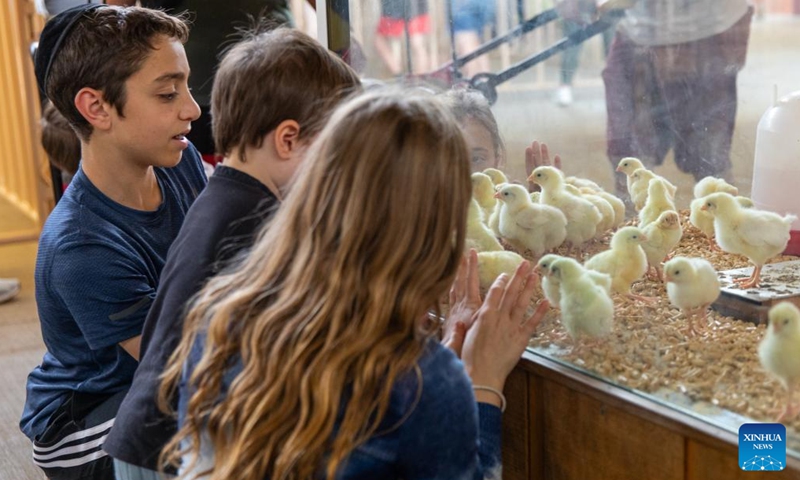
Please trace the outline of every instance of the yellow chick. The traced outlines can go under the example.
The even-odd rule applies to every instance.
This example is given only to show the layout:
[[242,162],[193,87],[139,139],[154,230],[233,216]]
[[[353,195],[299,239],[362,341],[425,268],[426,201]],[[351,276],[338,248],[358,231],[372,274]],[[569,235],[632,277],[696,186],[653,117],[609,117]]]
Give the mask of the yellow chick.
[[516,269],[524,259],[519,255],[513,252],[507,251],[493,251],[491,252],[481,252],[477,253],[478,261],[479,284],[482,289],[488,289],[501,273],[506,273],[509,275],[513,275]]
[[[689,222],[703,233],[707,238],[710,247],[714,250],[719,251],[718,247],[715,240],[714,221],[714,217],[707,211],[702,209],[704,202],[704,197],[693,199],[690,205],[690,213]],[[752,200],[743,196],[735,196],[737,202],[744,208],[751,208],[755,205]],[[713,177],[705,177],[708,178],[715,178]]]
[[750,278],[733,280],[744,289],[758,287],[760,280],[760,274],[763,266],[768,260],[784,251],[790,238],[791,225],[796,219],[796,215],[787,215],[783,217],[773,212],[743,208],[735,198],[728,193],[718,192],[704,197],[704,204],[700,209],[709,212],[714,216],[714,227],[717,243],[723,251],[746,256],[755,267]]
[[720,285],[717,274],[714,268],[707,260],[700,258],[675,257],[664,265],[664,271],[667,284],[667,294],[671,303],[678,308],[687,318],[689,334],[695,333],[692,317],[697,314],[701,315],[702,324],[706,326],[707,308],[720,296]]
[[[559,306],[561,313],[561,321],[570,337],[577,341],[582,337],[599,338],[607,335],[613,330],[614,310],[614,304],[607,290],[603,288],[583,266],[572,258],[562,257],[552,261],[548,275],[560,285],[560,299]],[[608,278],[606,283],[611,283]]]
[[595,238],[600,238],[609,230],[613,227],[615,220],[615,213],[613,208],[610,203],[589,189],[585,193],[573,185],[567,184],[564,186],[568,192],[574,195],[579,196],[588,200],[597,208],[601,215],[601,221],[598,223]]
[[623,201],[614,195],[604,191],[600,191],[595,194],[599,196],[607,201],[611,205],[614,212],[614,222],[612,226],[613,228],[617,228],[622,225],[625,221],[625,205]]
[[683,232],[678,212],[669,210],[661,213],[657,220],[646,226],[643,231],[647,239],[641,246],[644,251],[651,271],[654,271],[658,279],[663,281],[663,276],[661,267],[661,263],[673,250],[680,242]]
[[605,191],[595,182],[587,179],[581,178],[574,176],[570,176],[565,178],[565,183],[574,186],[579,189],[587,189],[592,191],[592,193],[600,192]]
[[798,414],[800,407],[793,407],[793,394],[797,387],[800,380],[800,310],[790,302],[781,302],[771,308],[768,314],[769,324],[764,337],[759,345],[758,353],[761,364],[766,370],[781,382],[786,390],[786,405],[776,421],[790,420]]
[[495,189],[490,177],[480,172],[476,172],[471,175],[472,183],[472,196],[478,203],[482,211],[482,219],[485,223],[488,222],[489,217],[494,210],[497,203],[497,201],[494,197]]
[[565,240],[567,233],[567,220],[563,213],[556,208],[544,204],[531,202],[528,192],[523,186],[514,184],[506,184],[494,195],[501,203],[499,218],[499,229],[501,237],[507,241],[516,248],[522,250],[527,249],[536,257],[541,256],[544,252],[560,246]]
[[634,204],[635,209],[638,211],[642,209],[647,201],[649,184],[652,180],[659,179],[663,180],[666,184],[671,199],[674,200],[677,191],[677,187],[664,178],[647,169],[637,169],[631,176],[631,199]]
[[693,192],[695,200],[696,199],[702,198],[713,193],[722,192],[737,196],[739,192],[737,187],[729,184],[723,179],[711,176],[707,176],[699,181],[694,187]]
[[483,223],[481,210],[477,201],[473,198],[468,209],[466,247],[467,251],[472,248],[479,252],[486,251],[497,251],[504,250],[502,246],[489,228]]
[[509,180],[505,174],[501,170],[494,168],[488,168],[484,170],[483,169],[483,173],[490,177],[491,180],[494,185],[497,186],[504,183],[509,183]]
[[559,308],[560,298],[560,284],[557,278],[549,276],[550,270],[550,266],[556,259],[565,258],[554,254],[548,254],[540,258],[536,266],[536,269],[541,279],[541,286],[546,298],[552,307]]
[[541,186],[542,191],[541,198],[541,203],[557,208],[563,212],[567,219],[567,233],[566,240],[572,248],[578,248],[585,242],[593,238],[597,231],[597,225],[602,221],[602,216],[596,207],[589,201],[579,196],[573,195],[566,191],[563,175],[559,170],[550,166],[542,166],[534,169],[527,181],[533,182]]
[[622,227],[612,237],[609,250],[596,254],[584,263],[586,268],[610,275],[612,282],[612,291],[617,293],[624,294],[631,298],[644,301],[652,301],[648,298],[632,294],[630,290],[632,283],[642,278],[647,270],[647,259],[641,245],[647,238],[639,228],[633,227]]
[[661,214],[666,211],[676,211],[677,209],[673,200],[669,193],[667,182],[661,178],[657,178],[650,181],[648,189],[647,199],[644,206],[639,213],[639,228],[644,228],[649,224],[656,221]]

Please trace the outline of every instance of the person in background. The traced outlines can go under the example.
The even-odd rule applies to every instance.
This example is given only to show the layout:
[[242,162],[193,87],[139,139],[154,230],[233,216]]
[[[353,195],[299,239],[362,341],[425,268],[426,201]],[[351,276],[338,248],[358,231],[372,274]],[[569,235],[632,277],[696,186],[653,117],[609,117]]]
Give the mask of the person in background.
[[[504,408],[503,386],[548,305],[544,301],[530,319],[526,313],[538,283],[529,263],[523,262],[513,278],[501,274],[482,303],[477,286],[477,253],[462,258],[471,190],[469,153],[457,122],[438,99],[406,92],[388,93],[379,91],[356,97],[338,110],[311,147],[290,194],[257,241],[249,255],[205,284],[188,313],[184,337],[165,371],[162,399],[178,388],[180,429],[166,450],[167,459],[180,462],[184,478],[259,480],[266,478],[407,479],[499,478],[501,413]],[[466,332],[460,356],[434,338],[439,325],[428,317],[453,284],[455,302],[470,296]]]
[[[737,75],[745,64],[752,10],[746,0],[695,0],[678,4],[671,0],[625,0],[630,4],[614,38],[603,74],[606,96],[607,118],[607,153],[613,169],[623,157],[632,156],[640,158],[648,169],[661,164],[671,149],[678,169],[694,176],[697,181],[708,175],[730,178],[730,150],[737,108]],[[617,174],[617,194],[627,197],[624,174]]]
[[226,52],[215,75],[212,91],[212,115],[216,146],[225,157],[189,211],[179,234],[169,253],[157,294],[144,326],[141,349],[142,357],[130,390],[119,410],[114,426],[105,443],[105,451],[114,458],[117,479],[159,479],[159,454],[177,430],[177,420],[160,412],[156,402],[160,378],[168,359],[180,341],[186,305],[212,275],[220,271],[229,260],[250,248],[261,225],[287,194],[295,170],[301,162],[308,145],[323,126],[328,114],[345,95],[359,88],[359,78],[344,62],[310,37],[296,30],[281,28],[277,30],[250,34]]
[[[594,19],[597,13],[596,0],[578,0],[574,2],[561,3],[562,7],[560,12],[562,19],[562,30],[564,35],[568,36],[580,30]],[[558,104],[565,107],[571,105],[573,101],[573,92],[572,88],[574,77],[578,68],[583,44],[579,44],[565,50],[561,55],[560,85],[556,92],[555,99]],[[613,27],[602,32],[603,52],[607,56],[614,34]]]
[[[453,88],[443,94],[444,100],[451,112],[455,117],[463,132],[471,157],[471,171],[480,172],[488,168],[496,168],[505,171],[506,167],[506,149],[496,119],[486,98],[477,90],[465,88]],[[551,163],[548,146],[535,140],[530,146],[525,148],[525,173],[526,177],[536,168],[543,165],[553,165],[561,169],[561,159],[559,155],[555,155]],[[538,185],[531,182],[528,186],[529,190],[534,191],[538,190]]]
[[50,479],[113,479],[113,464],[102,448],[137,366],[143,324],[154,297],[168,249],[177,235],[189,206],[207,183],[199,156],[185,136],[200,113],[187,84],[190,69],[182,46],[188,37],[188,26],[183,21],[156,10],[87,4],[63,12],[46,23],[34,61],[37,85],[70,124],[81,142],[82,160],[68,190],[47,219],[40,236],[35,271],[36,302],[46,351],[41,363],[28,375],[26,400],[19,427],[33,442],[33,460]]
[[427,36],[430,31],[430,20],[427,0],[381,0],[381,14],[374,41],[376,50],[392,75],[398,75],[402,73],[401,55],[396,54],[390,42],[399,41],[408,33],[411,52],[406,52],[411,56],[413,68],[413,73],[420,74],[430,71],[432,67],[427,49],[426,40]]
[[66,187],[77,172],[81,156],[81,147],[79,139],[67,121],[49,101],[44,106],[40,123],[41,127],[41,142],[50,162],[61,171],[63,183]]
[[[452,14],[452,27],[454,34],[456,51],[459,56],[463,56],[477,49],[484,40],[486,27],[492,25],[495,19],[495,0],[449,0]],[[466,78],[472,78],[475,74],[490,71],[489,59],[485,54],[464,65],[463,73]]]

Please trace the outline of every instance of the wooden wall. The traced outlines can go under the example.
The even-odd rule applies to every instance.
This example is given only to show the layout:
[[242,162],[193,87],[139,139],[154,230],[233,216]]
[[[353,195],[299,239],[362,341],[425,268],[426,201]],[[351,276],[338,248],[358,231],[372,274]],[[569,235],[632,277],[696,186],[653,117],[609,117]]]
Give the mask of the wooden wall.
[[39,115],[39,105],[29,46],[42,26],[42,19],[35,12],[32,0],[0,0],[0,196],[29,222],[15,222],[14,226],[5,226],[0,233],[0,243],[33,238],[37,237],[47,213],[52,205],[52,196],[49,189],[49,172],[44,155],[40,148],[38,123]]

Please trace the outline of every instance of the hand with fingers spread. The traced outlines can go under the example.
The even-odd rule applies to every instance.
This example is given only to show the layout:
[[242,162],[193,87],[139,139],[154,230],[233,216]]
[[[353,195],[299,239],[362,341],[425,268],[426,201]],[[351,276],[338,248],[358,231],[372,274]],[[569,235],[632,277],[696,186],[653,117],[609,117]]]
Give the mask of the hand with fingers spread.
[[[491,287],[483,304],[476,314],[473,326],[467,333],[462,354],[462,359],[474,385],[488,386],[502,392],[506,378],[519,360],[531,337],[544,316],[550,304],[544,299],[530,318],[525,315],[539,281],[529,262],[524,261],[517,269],[514,275],[510,278],[505,274],[500,276]],[[486,399],[488,404],[498,400],[490,394],[483,398],[482,392],[476,390],[476,396],[480,402]]]
[[[548,146],[535,140],[531,145],[525,149],[525,158],[526,172],[529,177],[534,169],[543,166],[553,166],[561,171],[562,165],[561,156],[555,155],[551,163]],[[539,185],[529,181],[528,188],[530,192],[540,191]]]
[[475,249],[470,249],[469,253],[463,258],[450,291],[449,298],[450,311],[443,326],[443,334],[442,343],[456,353],[460,357],[466,333],[472,325],[476,313],[481,306],[477,253]]

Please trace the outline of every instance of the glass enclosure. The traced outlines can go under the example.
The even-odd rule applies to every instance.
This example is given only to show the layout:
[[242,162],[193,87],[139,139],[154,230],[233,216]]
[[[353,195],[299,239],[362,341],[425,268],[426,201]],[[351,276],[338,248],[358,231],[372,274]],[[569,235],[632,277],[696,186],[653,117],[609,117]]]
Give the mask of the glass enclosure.
[[[784,182],[760,186],[767,192],[784,194],[800,176],[795,169],[758,156],[755,143],[761,117],[781,99],[800,87],[800,2],[790,0],[728,1],[640,0],[636,2],[600,2],[577,0],[556,4],[551,0],[335,0],[324,3],[329,47],[344,55],[363,77],[390,83],[410,83],[441,89],[470,83],[489,99],[503,146],[493,150],[493,135],[475,125],[469,136],[476,153],[483,146],[484,158],[475,158],[476,170],[497,165],[511,181],[527,185],[526,150],[535,141],[547,143],[551,157],[560,155],[564,174],[594,181],[607,192],[626,198],[626,176],[614,170],[621,158],[632,156],[677,187],[674,199],[684,229],[680,244],[667,253],[708,259],[718,271],[748,266],[747,258],[713,250],[707,237],[687,221],[695,183],[708,174],[726,179],[743,196],[750,196],[764,172],[778,171]],[[782,385],[760,366],[757,349],[766,329],[755,314],[724,315],[713,308],[705,321],[696,318],[697,334],[689,332],[686,316],[668,301],[665,284],[653,276],[634,282],[633,293],[652,298],[648,303],[616,294],[613,333],[595,342],[576,342],[565,331],[558,311],[552,311],[531,343],[532,351],[736,433],[742,422],[774,420],[787,400]],[[612,229],[572,251],[560,246],[556,251],[582,261],[607,248]],[[791,454],[800,458],[800,419],[786,421]],[[753,198],[756,207],[785,213],[791,209],[764,199]],[[766,287],[780,285],[785,279],[776,274],[764,280]],[[609,10],[607,5],[636,4],[628,10]],[[635,210],[628,205],[627,222],[636,224]],[[479,48],[483,55],[467,55]],[[529,250],[521,254],[535,261]]]

